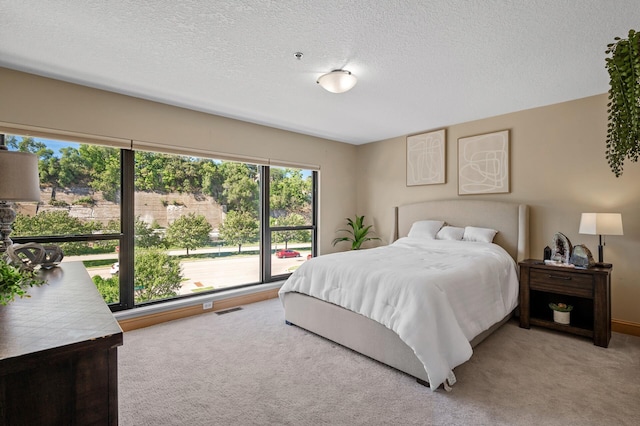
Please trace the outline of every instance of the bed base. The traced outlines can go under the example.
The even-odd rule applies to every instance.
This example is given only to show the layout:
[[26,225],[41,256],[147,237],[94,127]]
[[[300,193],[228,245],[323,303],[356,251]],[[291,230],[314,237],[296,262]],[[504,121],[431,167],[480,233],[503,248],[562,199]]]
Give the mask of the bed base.
[[[429,386],[427,374],[422,363],[415,355],[412,349],[393,331],[379,323],[359,314],[330,303],[297,292],[289,292],[284,295],[285,319],[286,324],[297,326],[392,367],[416,378],[419,383],[425,386]],[[476,337],[470,343],[474,347],[511,318],[512,314],[508,314],[504,319]]]
[[[283,300],[286,321],[365,355],[417,378],[418,382],[428,385],[428,378],[423,366],[412,351],[399,337],[396,333],[382,325],[361,315],[332,304],[298,293],[285,293]],[[416,220],[431,219],[445,220],[449,225],[486,227],[499,230],[494,242],[502,247],[517,261],[529,258],[529,210],[527,205],[514,203],[494,201],[453,199],[455,200],[433,200],[401,206],[395,208],[393,240],[407,235],[412,225]],[[503,324],[512,316],[512,312],[501,321],[472,340],[470,345],[475,346]]]

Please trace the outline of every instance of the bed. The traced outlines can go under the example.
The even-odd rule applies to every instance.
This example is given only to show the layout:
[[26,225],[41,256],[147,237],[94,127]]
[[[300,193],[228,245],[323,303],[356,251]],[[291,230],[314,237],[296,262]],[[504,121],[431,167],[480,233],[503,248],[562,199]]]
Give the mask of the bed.
[[[421,383],[436,389],[442,385],[448,390],[455,382],[454,368],[470,358],[473,348],[508,320],[516,307],[518,290],[516,262],[528,258],[528,206],[514,203],[472,200],[438,200],[395,207],[393,242],[388,246],[365,250],[332,254],[309,260],[293,273],[281,288],[279,294],[285,310],[285,321],[319,335],[413,376]],[[416,241],[414,223],[422,221],[432,227],[432,221],[442,221],[443,225],[476,230],[497,230],[492,243],[456,241]],[[495,263],[506,266],[499,279],[480,271],[481,265]],[[444,267],[442,272],[424,264],[431,259]],[[493,318],[473,317],[473,311],[487,311]],[[433,285],[422,285],[423,272],[429,275]],[[413,264],[423,265],[424,271],[414,272],[408,267]],[[494,295],[485,297],[481,292],[485,288]],[[379,278],[390,283],[371,284]],[[489,270],[501,270],[502,266],[489,266]],[[463,287],[463,281],[470,281],[474,284]],[[488,300],[495,295],[499,302]],[[483,260],[487,253],[492,260]],[[410,289],[400,289],[401,283]],[[450,257],[447,250],[454,250]]]

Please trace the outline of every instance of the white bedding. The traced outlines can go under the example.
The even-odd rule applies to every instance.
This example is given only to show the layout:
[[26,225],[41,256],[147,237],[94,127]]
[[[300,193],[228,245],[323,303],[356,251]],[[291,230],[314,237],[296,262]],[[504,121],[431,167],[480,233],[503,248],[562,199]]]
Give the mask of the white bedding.
[[309,295],[356,312],[380,323],[392,330],[411,348],[425,367],[431,388],[435,391],[447,379],[452,385],[455,380],[452,369],[471,358],[472,350],[469,340],[502,319],[516,307],[518,296],[518,282],[515,262],[500,246],[490,243],[459,241],[425,240],[404,237],[388,246],[365,250],[344,252],[316,257],[302,264],[281,287],[279,294],[282,300],[285,293],[293,291]]

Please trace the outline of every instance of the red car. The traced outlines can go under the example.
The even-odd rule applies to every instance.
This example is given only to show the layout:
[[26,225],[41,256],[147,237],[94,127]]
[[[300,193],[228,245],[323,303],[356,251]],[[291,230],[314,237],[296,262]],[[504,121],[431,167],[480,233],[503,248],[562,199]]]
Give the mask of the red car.
[[299,257],[301,256],[299,252],[292,250],[286,249],[288,250],[280,250],[275,253],[277,258],[282,258]]

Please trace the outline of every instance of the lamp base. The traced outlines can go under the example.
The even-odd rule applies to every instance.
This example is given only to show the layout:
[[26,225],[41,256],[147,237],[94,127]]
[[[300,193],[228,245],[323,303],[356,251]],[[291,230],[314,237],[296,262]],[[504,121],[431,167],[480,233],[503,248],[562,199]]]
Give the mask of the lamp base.
[[594,267],[605,268],[611,268],[612,266],[612,264],[611,263],[597,262],[594,265]]

